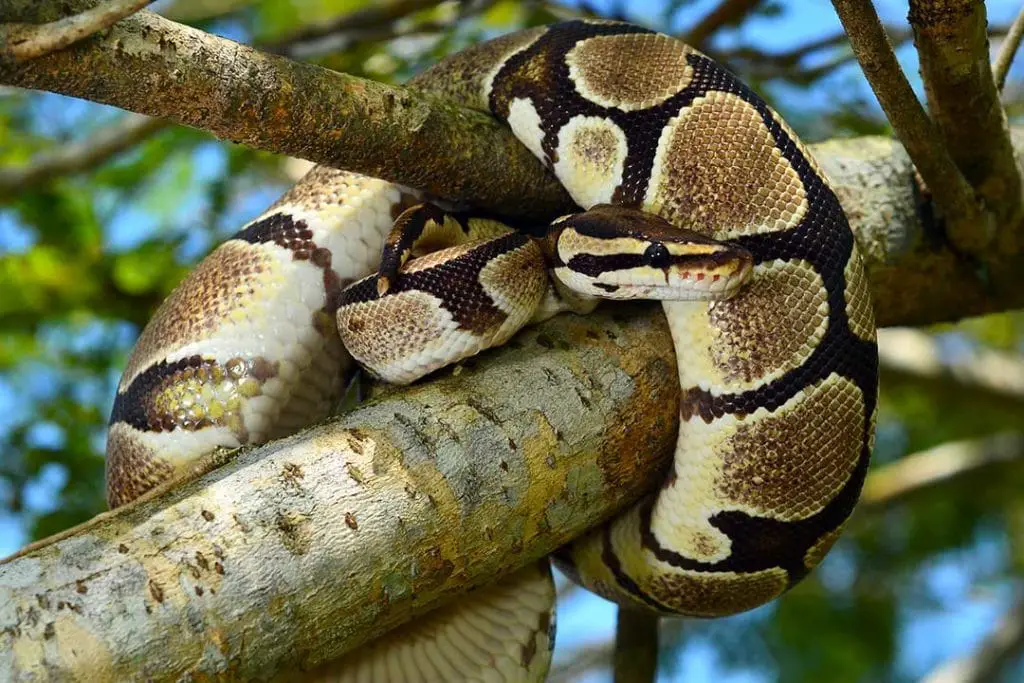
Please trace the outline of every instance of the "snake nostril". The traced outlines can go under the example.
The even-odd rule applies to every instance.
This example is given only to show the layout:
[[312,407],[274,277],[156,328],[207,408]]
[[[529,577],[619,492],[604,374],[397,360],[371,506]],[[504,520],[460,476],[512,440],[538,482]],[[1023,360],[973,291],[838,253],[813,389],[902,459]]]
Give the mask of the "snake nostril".
[[664,268],[670,265],[671,260],[670,255],[666,247],[662,243],[654,242],[645,251],[642,258],[643,263],[648,266],[658,268]]

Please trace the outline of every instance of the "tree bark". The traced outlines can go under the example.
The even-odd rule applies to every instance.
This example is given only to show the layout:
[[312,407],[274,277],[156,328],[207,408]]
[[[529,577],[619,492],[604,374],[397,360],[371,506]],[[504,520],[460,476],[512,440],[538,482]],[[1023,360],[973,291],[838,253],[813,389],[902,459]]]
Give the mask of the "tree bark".
[[98,518],[0,565],[0,680],[147,680],[215,679],[268,680],[277,670],[315,667],[472,586],[492,580],[546,554],[650,490],[672,450],[677,426],[678,383],[668,330],[655,304],[610,307],[589,317],[563,315],[518,337],[514,343],[420,386],[386,391],[355,411],[293,437],[241,453],[236,459],[195,481]]

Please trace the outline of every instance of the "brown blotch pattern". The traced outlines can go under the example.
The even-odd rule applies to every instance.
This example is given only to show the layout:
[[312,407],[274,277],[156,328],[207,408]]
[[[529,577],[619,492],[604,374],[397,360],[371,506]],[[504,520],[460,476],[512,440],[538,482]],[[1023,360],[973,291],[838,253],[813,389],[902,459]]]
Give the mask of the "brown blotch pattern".
[[864,408],[860,389],[849,380],[834,375],[816,386],[806,389],[801,399],[751,423],[740,423],[735,432],[721,447],[722,464],[717,486],[720,495],[738,505],[750,507],[764,516],[783,521],[802,520],[821,511],[847,483],[859,460],[864,432]]
[[266,288],[262,281],[277,268],[273,258],[262,247],[235,240],[223,244],[208,256],[187,276],[164,302],[144,329],[133,351],[121,380],[121,391],[140,372],[155,361],[166,357],[168,353],[186,344],[209,337],[222,326],[232,320],[232,314],[253,306],[256,292]]
[[493,76],[511,55],[527,48],[547,31],[547,27],[536,27],[504,36],[472,46],[442,60],[411,80],[410,86],[428,86],[432,92],[439,93],[465,106],[487,110],[489,92],[484,91],[488,75]]
[[804,187],[796,171],[782,155],[761,116],[753,106],[734,95],[714,91],[694,101],[693,105],[681,112],[668,139],[663,134],[655,160],[648,198],[661,216],[678,226],[716,235],[721,238],[795,228],[808,209]]
[[133,428],[123,424],[111,425],[108,436],[108,456],[105,463],[106,498],[109,507],[113,509],[141,495],[155,486],[169,480],[175,475],[176,469],[169,463],[153,456],[148,448],[133,433]]
[[690,83],[693,71],[686,58],[691,51],[685,44],[669,36],[658,34],[630,34],[593,37],[579,43],[565,55],[575,88],[583,97],[603,106],[632,111],[657,105],[681,91]]
[[654,575],[643,585],[647,592],[660,603],[678,612],[689,616],[714,617],[740,613],[754,608],[782,594],[789,587],[786,572],[778,568],[755,572],[739,574],[719,573],[705,576],[695,572],[676,573],[668,572]]
[[748,385],[773,373],[780,373],[797,367],[804,362],[824,335],[828,324],[827,292],[819,275],[807,263],[789,263],[776,268],[759,268],[754,279],[733,298],[712,304],[708,314],[712,332],[711,352],[716,365],[730,383],[741,382]]

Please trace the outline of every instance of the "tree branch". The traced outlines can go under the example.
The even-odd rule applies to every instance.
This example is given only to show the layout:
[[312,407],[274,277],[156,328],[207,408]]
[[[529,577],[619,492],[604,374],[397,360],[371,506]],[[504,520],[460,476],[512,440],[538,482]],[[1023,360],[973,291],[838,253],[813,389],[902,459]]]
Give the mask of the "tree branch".
[[[910,0],[908,20],[914,32],[930,114],[951,157],[983,202],[986,210],[994,213],[1000,224],[1016,228],[1021,219],[1022,201],[1022,176],[1011,142],[1004,113],[990,63],[985,3],[974,0]],[[1005,231],[1015,236],[1016,230]]]
[[252,450],[197,480],[103,516],[0,566],[0,679],[91,680],[207,678],[230,673],[241,680],[267,677],[277,670],[311,668],[464,591],[540,558],[651,488],[674,447],[678,386],[668,330],[655,305],[613,306],[588,317],[563,315],[517,337],[516,342],[418,386],[387,390],[354,412],[292,437]]
[[684,40],[695,47],[702,48],[711,36],[725,26],[738,24],[745,17],[759,4],[762,0],[720,0],[719,4],[706,15],[693,27],[684,33]]
[[1024,8],[1022,8],[1012,24],[1003,41],[996,59],[993,65],[993,75],[997,89],[1001,92],[1004,87],[1006,78],[1024,34]]
[[995,627],[972,653],[944,664],[924,678],[920,683],[987,683],[999,680],[999,674],[1024,652],[1024,596],[1018,595],[1009,608],[1001,617]]
[[9,24],[0,28],[0,61],[7,60],[16,62],[34,59],[66,47],[110,26],[154,1],[152,0],[113,0],[106,4],[97,6],[66,18],[40,25],[26,24]]
[[168,121],[137,115],[128,115],[122,120],[93,134],[87,139],[42,153],[32,159],[26,166],[13,168],[0,168],[0,197],[11,196],[42,181],[48,181],[58,176],[82,172],[94,168],[117,154],[130,148],[168,125]]
[[659,644],[658,629],[660,618],[656,615],[620,607],[617,611],[615,649],[613,661],[614,683],[653,683],[656,679]]
[[993,219],[982,211],[975,200],[973,191],[946,148],[941,143],[942,139],[917,99],[898,62],[879,19],[870,0],[833,0],[833,4],[848,36],[854,52],[883,110],[909,153],[949,227],[950,238],[958,248],[974,253],[985,247],[994,235]]
[[947,443],[937,447],[902,457],[896,461],[873,470],[867,478],[857,509],[857,515],[868,515],[903,502],[909,497],[968,474],[1009,463],[1018,463],[1024,459],[1024,435],[1014,432],[981,439]]
[[[103,36],[21,66],[0,66],[0,83],[63,93],[204,129],[221,138],[406,184],[441,196],[462,197],[511,214],[526,214],[548,218],[574,207],[567,194],[524,146],[490,116],[460,107],[440,98],[354,77],[261,52],[142,11],[118,24]],[[12,0],[0,9],[0,20],[33,13],[34,0]]]

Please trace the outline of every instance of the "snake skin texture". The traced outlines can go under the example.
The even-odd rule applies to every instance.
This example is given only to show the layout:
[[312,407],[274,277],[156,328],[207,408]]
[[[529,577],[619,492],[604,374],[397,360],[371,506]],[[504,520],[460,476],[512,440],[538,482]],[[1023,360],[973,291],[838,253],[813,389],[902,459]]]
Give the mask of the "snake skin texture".
[[[211,254],[168,299],[143,333],[120,383],[111,420],[107,460],[108,501],[114,507],[175,476],[215,448],[261,443],[325,416],[342,390],[354,356],[386,380],[407,382],[463,356],[503,342],[523,325],[561,310],[585,310],[595,298],[662,298],[677,354],[682,393],[679,436],[671,469],[658,491],[558,552],[554,560],[574,580],[612,601],[665,614],[713,617],[746,611],[776,598],[810,573],[836,541],[859,496],[872,450],[877,397],[877,354],[870,292],[852,232],[829,182],[790,128],[750,89],[710,59],[672,37],[616,22],[574,21],[520,32],[478,44],[443,60],[415,79],[415,85],[495,115],[554,173],[585,212],[553,223],[546,241],[430,211],[415,240],[405,240],[394,221],[422,199],[414,190],[350,173],[316,168],[271,208]],[[310,678],[343,681],[543,681],[550,657],[553,594],[547,569],[533,568],[406,626]],[[377,272],[382,252],[398,273]]]

